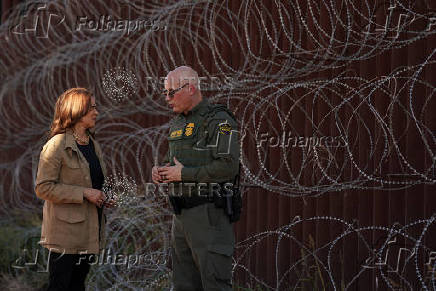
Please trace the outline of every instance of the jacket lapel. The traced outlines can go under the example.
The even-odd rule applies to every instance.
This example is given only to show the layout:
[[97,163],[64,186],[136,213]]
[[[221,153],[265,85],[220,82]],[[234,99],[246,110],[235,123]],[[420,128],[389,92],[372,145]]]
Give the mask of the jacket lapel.
[[[83,173],[90,178],[90,170],[89,165],[86,159],[78,148],[71,129],[67,129],[66,131],[65,140],[65,149],[71,149],[66,151],[70,153],[70,158],[73,159],[75,155],[78,157],[78,161],[81,169],[82,169]],[[74,156],[73,152],[76,152]]]
[[[79,158],[79,162],[84,173],[85,174],[90,177],[90,170],[89,165],[86,159],[78,148],[71,129],[67,129],[66,132],[65,149],[70,148],[71,150],[71,158],[73,158],[72,152],[76,152],[76,154]],[[107,171],[106,166],[103,159],[102,151],[99,144],[98,144],[92,136],[90,136],[90,138],[93,142],[97,157],[98,157],[103,173],[104,177],[108,176],[107,175]]]

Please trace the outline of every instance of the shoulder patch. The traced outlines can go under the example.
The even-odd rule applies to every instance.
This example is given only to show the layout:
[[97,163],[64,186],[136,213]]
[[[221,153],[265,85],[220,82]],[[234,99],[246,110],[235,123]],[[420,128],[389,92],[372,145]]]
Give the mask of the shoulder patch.
[[230,125],[231,124],[225,123],[221,124],[219,124],[219,133],[221,134],[228,135],[230,134],[232,129]]

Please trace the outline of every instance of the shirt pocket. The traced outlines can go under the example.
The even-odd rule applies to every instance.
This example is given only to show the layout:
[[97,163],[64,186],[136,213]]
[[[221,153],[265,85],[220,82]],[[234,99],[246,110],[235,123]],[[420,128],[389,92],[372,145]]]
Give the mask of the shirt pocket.
[[207,145],[207,136],[205,132],[199,127],[194,128],[192,135],[184,137],[183,142],[182,150],[184,154],[185,160],[187,166],[201,166],[206,165],[210,163],[210,157],[213,147]]
[[167,137],[167,139],[169,147],[169,161],[171,165],[175,165],[173,163],[173,157],[179,157],[182,151],[183,143],[184,132],[184,128],[182,127],[180,128],[179,127],[171,129],[170,133]]

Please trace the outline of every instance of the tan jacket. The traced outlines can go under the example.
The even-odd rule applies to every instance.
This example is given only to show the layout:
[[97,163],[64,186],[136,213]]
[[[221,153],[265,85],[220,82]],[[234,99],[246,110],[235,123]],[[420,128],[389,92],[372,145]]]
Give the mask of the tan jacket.
[[[96,206],[83,197],[84,188],[92,188],[89,166],[85,158],[77,146],[71,130],[63,134],[58,134],[51,138],[44,146],[41,152],[36,180],[35,192],[38,197],[45,200],[43,211],[43,219],[40,244],[58,253],[75,254],[82,252],[97,254],[103,246],[104,238],[105,215],[102,215],[102,223],[100,232],[101,242],[99,238],[98,215]],[[106,169],[99,144],[92,138],[104,175],[106,178]]]

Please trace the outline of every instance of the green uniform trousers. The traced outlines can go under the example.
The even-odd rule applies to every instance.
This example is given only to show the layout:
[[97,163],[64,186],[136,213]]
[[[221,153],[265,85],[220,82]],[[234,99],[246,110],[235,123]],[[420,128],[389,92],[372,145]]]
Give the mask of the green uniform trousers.
[[218,208],[212,203],[207,203],[199,206],[187,209],[182,209],[181,214],[173,216],[172,233],[172,243],[173,283],[176,291],[211,290],[232,290],[231,280],[232,274],[232,257],[234,249],[235,240],[233,226],[230,222],[223,209]]

